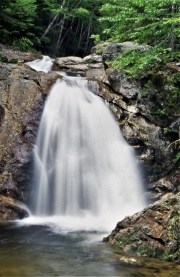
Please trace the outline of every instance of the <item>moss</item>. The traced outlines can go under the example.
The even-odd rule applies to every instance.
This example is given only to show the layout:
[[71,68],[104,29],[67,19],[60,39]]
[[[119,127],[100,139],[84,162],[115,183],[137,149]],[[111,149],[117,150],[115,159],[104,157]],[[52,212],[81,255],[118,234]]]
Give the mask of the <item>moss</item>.
[[177,253],[175,253],[171,254],[166,251],[165,250],[163,257],[162,255],[163,260],[168,261],[176,260],[178,257]]
[[135,229],[130,233],[127,234],[122,237],[123,238],[119,240],[114,243],[114,247],[122,249],[124,249],[126,245],[130,245],[130,247],[132,251],[136,249],[138,249],[133,245],[136,240],[137,232],[138,234],[138,230],[137,228],[133,228]]
[[123,249],[123,242],[122,241],[119,241],[115,242],[113,246],[116,248],[121,249]]
[[152,258],[157,257],[156,251],[148,247],[139,247],[138,249],[138,253],[142,255],[147,255],[149,257],[154,257]]

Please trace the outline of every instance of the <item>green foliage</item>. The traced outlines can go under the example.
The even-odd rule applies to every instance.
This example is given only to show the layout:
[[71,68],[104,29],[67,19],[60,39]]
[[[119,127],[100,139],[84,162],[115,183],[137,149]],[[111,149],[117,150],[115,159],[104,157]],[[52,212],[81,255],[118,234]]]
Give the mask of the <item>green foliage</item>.
[[153,69],[154,70],[162,63],[163,59],[160,52],[158,51],[160,50],[155,47],[154,48],[150,48],[146,50],[141,49],[127,50],[114,61],[112,62],[111,63],[113,67],[118,68],[124,69],[125,72],[130,74],[133,77],[139,77],[143,75],[144,71],[146,75],[148,71]]
[[175,157],[173,161],[175,164],[179,163],[180,161],[180,152],[178,152]]
[[143,50],[138,49],[126,51],[123,55],[119,56],[112,64],[113,67],[124,69],[128,73],[134,77],[138,77],[142,74],[144,75],[145,71],[153,69],[155,71],[162,63],[169,61],[173,61],[180,58],[180,27],[180,4],[179,0],[169,1],[171,0],[128,0],[124,1],[114,0],[109,0],[109,3],[104,3],[100,10],[101,14],[100,23],[103,29],[103,34],[101,34],[101,39],[105,35],[108,41],[119,42],[128,41],[132,41],[135,43],[152,46],[151,48],[147,48]]
[[7,62],[7,58],[0,52],[0,61],[3,62]]
[[166,251],[163,256],[163,259],[166,261],[171,261],[177,258],[177,254],[175,253],[171,254]]
[[90,38],[94,39],[95,44],[100,44],[101,42],[100,35],[96,34],[97,35],[93,34],[92,34]]
[[111,41],[117,41],[132,40],[140,43],[152,45],[156,45],[162,42],[170,47],[171,47],[172,41],[173,40],[179,37],[180,33],[179,26],[180,21],[179,16],[180,13],[179,8],[179,0],[172,0],[174,1],[166,0],[128,0],[119,2],[119,0],[110,0],[108,4],[104,4],[101,9],[102,16],[100,21],[104,23],[104,33],[108,34]]
[[13,45],[12,45],[14,49],[19,49],[23,51],[27,50],[28,49],[32,49],[33,44],[31,40],[25,37],[22,37],[22,38],[17,41],[18,40],[14,40]]
[[168,127],[164,127],[166,128],[163,128],[164,132],[164,134],[167,134],[171,132],[171,131]]
[[32,47],[47,54],[68,55],[79,55],[83,56],[85,53],[89,53],[93,43],[93,39],[90,39],[91,34],[98,31],[103,32],[97,21],[99,14],[99,8],[108,0],[95,0],[91,1],[87,0],[76,1],[72,0],[11,0],[13,1],[0,0],[0,34],[1,42],[20,50],[31,50]]
[[[100,25],[97,21],[99,17],[99,10],[103,3],[107,3],[107,0],[92,0],[94,1],[84,0],[79,1],[69,0],[70,1],[65,0],[57,1],[59,0],[54,0],[52,4],[51,4],[50,0],[46,0],[49,4],[49,14],[47,14],[46,23],[43,19],[43,25],[46,26],[45,28],[40,30],[41,42],[41,48],[43,47],[55,55],[76,55],[83,56],[89,53],[91,48],[93,45],[93,39],[91,39],[91,33],[102,32]],[[46,27],[47,29],[47,33],[45,33]],[[42,18],[41,14],[39,18]],[[51,23],[53,25],[48,25]],[[43,0],[40,1],[43,2]]]
[[8,1],[7,5],[2,5],[0,4],[1,11],[0,12],[1,17],[0,18],[0,30],[1,42],[7,44],[12,45],[12,44],[16,45],[16,47],[20,46],[20,48],[24,48],[26,44],[27,48],[28,47],[33,45],[33,37],[35,37],[35,35],[29,31],[34,25],[34,20],[36,13],[36,5],[35,0],[16,0],[12,1]]

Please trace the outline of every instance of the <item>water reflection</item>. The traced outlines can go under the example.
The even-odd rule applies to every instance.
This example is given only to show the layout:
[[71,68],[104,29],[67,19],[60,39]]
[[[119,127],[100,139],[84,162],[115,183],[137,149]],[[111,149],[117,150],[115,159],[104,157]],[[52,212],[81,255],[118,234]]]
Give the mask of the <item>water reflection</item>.
[[152,259],[144,258],[140,257],[134,258],[122,252],[113,249],[108,245],[100,242],[104,234],[93,232],[54,233],[48,226],[18,226],[12,223],[1,224],[0,241],[0,276],[86,276],[111,276],[134,277],[150,277],[154,276],[163,277],[176,277],[180,276],[180,266],[175,264]]

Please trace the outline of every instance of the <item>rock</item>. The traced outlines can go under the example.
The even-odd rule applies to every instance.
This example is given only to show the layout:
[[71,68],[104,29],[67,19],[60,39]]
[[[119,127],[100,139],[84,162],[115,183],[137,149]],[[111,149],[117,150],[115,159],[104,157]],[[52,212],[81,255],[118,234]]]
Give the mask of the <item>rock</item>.
[[71,56],[67,56],[69,57],[64,57],[56,58],[54,62],[61,68],[67,65],[75,65],[83,63],[83,59],[79,57]]
[[180,192],[174,196],[166,200],[162,200],[150,205],[142,211],[132,216],[126,217],[121,221],[117,223],[116,227],[108,237],[104,241],[108,240],[110,244],[122,249],[128,252],[138,255],[145,255],[149,257],[153,257],[180,262],[180,235],[179,231],[180,225],[180,213],[179,209],[180,201]]
[[116,93],[120,94],[125,97],[129,98],[133,98],[136,96],[137,96],[141,89],[140,85],[136,80],[132,79],[128,79],[128,77],[127,75],[122,73],[122,71],[118,69],[108,68],[106,71],[106,75],[105,75],[103,80],[101,81],[104,82],[106,84],[111,86]]
[[128,50],[132,50],[137,49],[144,50],[149,48],[151,46],[146,45],[134,44],[134,43],[130,41],[125,41],[127,42],[119,43],[105,43],[97,45],[91,49],[91,53],[96,54],[102,54],[102,58],[104,62],[112,61],[125,51]]
[[148,198],[150,203],[152,203],[157,200],[163,199],[167,199],[169,198],[180,191],[180,171],[176,170],[177,171],[173,172],[169,175],[163,178],[162,178],[156,182],[155,182],[148,184],[147,188],[148,192],[146,193],[147,197]]
[[7,197],[0,195],[0,219],[1,221],[14,220],[21,219],[28,216],[29,215],[27,209],[26,211],[26,207],[23,204],[18,201],[13,199],[14,198],[8,197]]
[[101,65],[99,68],[95,67],[89,67],[85,74],[85,75],[87,78],[96,80],[101,81],[103,79],[105,71],[103,66]]
[[[156,181],[168,174],[173,169],[174,165],[172,161],[174,154],[173,148],[167,148],[170,143],[170,136],[165,136],[163,128],[162,128],[148,118],[142,114],[137,106],[136,98],[127,98],[121,94],[115,92],[112,86],[108,85],[103,78],[103,83],[98,81],[98,85],[95,91],[95,94],[103,98],[108,105],[115,117],[121,127],[122,133],[128,143],[136,149],[136,154],[140,162],[141,167],[143,172],[144,183]],[[149,195],[149,199],[153,198]]]
[[95,45],[95,46],[91,48],[91,53],[94,55],[102,55],[102,54],[104,50],[110,43],[108,42],[106,42],[101,44]]
[[63,70],[75,72],[80,73],[87,70],[88,68],[89,67],[85,64],[83,64],[83,62],[82,58],[71,56],[67,57],[64,57],[56,58],[54,62],[54,63],[59,70]]
[[104,67],[102,63],[102,57],[98,55],[92,55],[94,54],[87,56],[82,59],[78,57],[73,57],[69,56],[69,57],[56,58],[54,62],[53,71],[57,71],[61,70],[71,74],[74,73],[78,75],[92,79],[100,80],[102,79],[105,72]]
[[102,63],[102,56],[101,55],[91,54],[92,55],[85,56],[82,61],[85,63],[90,63],[88,64],[93,63]]
[[1,190],[0,193],[7,196],[8,191],[12,197],[16,199],[27,201],[29,197],[32,179],[32,153],[33,145],[35,141],[40,119],[44,105],[46,97],[51,87],[60,76],[59,74],[52,72],[48,74],[41,72],[37,72],[31,69],[28,65],[18,64],[20,65],[0,63],[0,123],[0,154],[0,186]]
[[5,46],[1,44],[0,45],[0,51],[2,54],[4,63],[5,62],[14,63],[23,62],[27,62],[32,61],[36,59],[41,59],[42,57],[42,55],[34,53],[29,52],[25,52],[17,51],[10,49]]
[[177,119],[177,120],[170,125],[170,130],[171,128],[172,132],[178,133],[180,139],[180,118]]
[[0,195],[2,195],[13,198],[14,199],[16,199],[22,201],[24,200],[22,193],[19,191],[15,185],[14,181],[12,179],[12,175],[4,184],[0,190]]

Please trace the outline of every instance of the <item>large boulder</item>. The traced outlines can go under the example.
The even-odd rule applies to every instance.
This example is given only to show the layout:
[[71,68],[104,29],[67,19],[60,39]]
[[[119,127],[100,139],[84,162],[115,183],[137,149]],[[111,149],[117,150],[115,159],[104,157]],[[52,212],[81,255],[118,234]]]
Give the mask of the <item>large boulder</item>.
[[166,200],[162,200],[150,205],[142,211],[132,216],[125,217],[125,219],[117,223],[116,227],[108,237],[104,238],[104,241],[108,241],[112,245],[127,252],[129,252],[139,256],[139,255],[158,258],[168,260],[172,260],[180,263],[180,235],[179,231],[180,225],[180,212],[179,208],[180,204],[180,192],[174,196]]
[[102,59],[104,62],[108,62],[113,60],[119,56],[121,54],[128,50],[132,50],[139,49],[143,51],[144,50],[149,48],[151,46],[146,45],[142,45],[129,41],[125,41],[127,42],[119,43],[114,43],[108,42],[110,43],[105,43],[99,44],[95,46],[91,49],[91,52],[94,54],[102,54]]

